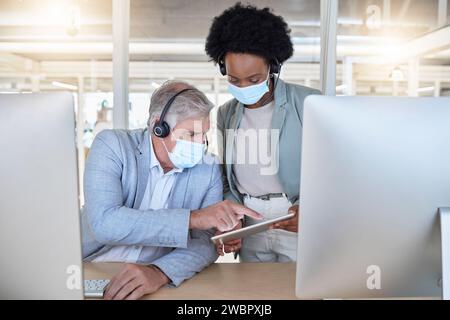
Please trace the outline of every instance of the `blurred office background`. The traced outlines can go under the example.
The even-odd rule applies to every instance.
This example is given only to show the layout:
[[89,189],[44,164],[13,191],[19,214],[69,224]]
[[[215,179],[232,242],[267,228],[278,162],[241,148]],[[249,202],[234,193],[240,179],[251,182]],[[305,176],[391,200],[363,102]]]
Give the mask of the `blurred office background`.
[[[48,92],[62,90],[73,92],[76,104],[78,158],[80,173],[84,167],[84,161],[95,134],[106,128],[119,127],[137,128],[145,126],[151,93],[169,78],[186,80],[205,92],[216,108],[229,99],[226,80],[204,53],[204,42],[213,17],[234,4],[236,0],[0,0],[0,93]],[[450,51],[449,0],[339,0],[337,18],[336,69],[333,81],[337,95],[405,96],[450,96]],[[283,67],[281,77],[286,81],[321,89],[321,0],[253,0],[243,2],[262,7],[269,6],[278,14],[283,16],[292,30],[292,39],[295,46],[295,54]],[[124,91],[113,99],[114,83]],[[124,42],[129,42],[129,51],[125,50]],[[215,110],[211,115],[214,125]]]

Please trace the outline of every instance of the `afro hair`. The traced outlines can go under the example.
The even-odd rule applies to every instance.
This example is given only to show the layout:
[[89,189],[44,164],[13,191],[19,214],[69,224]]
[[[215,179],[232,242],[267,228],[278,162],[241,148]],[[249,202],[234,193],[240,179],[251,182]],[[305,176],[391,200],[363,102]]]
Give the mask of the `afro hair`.
[[234,6],[227,9],[219,16],[215,17],[206,40],[205,51],[216,64],[229,52],[236,53],[247,53],[256,55],[264,58],[269,62],[276,59],[279,63],[283,63],[291,57],[293,53],[293,45],[290,38],[290,30],[287,24],[281,16],[277,16],[268,8],[259,9],[250,5],[243,6],[239,1]]

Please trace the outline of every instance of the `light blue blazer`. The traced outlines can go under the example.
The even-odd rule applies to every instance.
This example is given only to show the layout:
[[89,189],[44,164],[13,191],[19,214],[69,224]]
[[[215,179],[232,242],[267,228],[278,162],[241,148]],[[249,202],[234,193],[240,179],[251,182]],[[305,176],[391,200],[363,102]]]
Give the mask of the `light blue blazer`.
[[81,214],[83,259],[90,262],[113,246],[122,245],[136,245],[169,247],[174,248],[170,253],[151,262],[164,272],[176,286],[215,261],[218,257],[214,246],[210,239],[215,230],[199,231],[189,229],[190,211],[206,207],[222,200],[223,194],[220,166],[216,158],[209,154],[205,155],[201,163],[178,174],[176,181],[168,200],[168,209],[138,211],[144,194],[150,171],[150,147],[148,130],[104,130],[96,136],[87,159],[84,177],[85,204]]

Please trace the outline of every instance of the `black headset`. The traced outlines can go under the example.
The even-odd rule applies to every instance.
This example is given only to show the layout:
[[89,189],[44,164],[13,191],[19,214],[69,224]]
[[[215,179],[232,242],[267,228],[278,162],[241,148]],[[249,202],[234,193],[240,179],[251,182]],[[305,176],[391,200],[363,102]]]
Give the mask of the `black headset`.
[[[269,71],[270,74],[279,74],[281,69],[281,65],[277,59],[275,58],[273,58],[269,63],[270,68]],[[219,58],[218,63],[220,72],[224,77],[227,73],[227,72],[225,64],[225,59],[224,61],[225,54],[224,54]]]
[[154,123],[153,130],[152,130],[154,135],[160,138],[164,138],[168,136],[171,130],[169,124],[164,120],[167,113],[170,107],[176,98],[178,96],[186,91],[195,90],[197,89],[188,88],[180,91],[170,98],[164,107],[160,116],[160,119]]

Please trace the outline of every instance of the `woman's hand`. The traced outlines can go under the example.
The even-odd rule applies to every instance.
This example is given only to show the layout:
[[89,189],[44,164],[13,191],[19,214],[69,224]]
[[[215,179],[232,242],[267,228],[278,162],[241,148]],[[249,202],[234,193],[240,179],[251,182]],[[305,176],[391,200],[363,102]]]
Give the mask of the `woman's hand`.
[[[238,252],[240,250],[242,242],[242,239],[235,239],[237,240],[232,240],[228,242],[224,243],[224,245],[223,245],[219,243],[216,244],[216,249],[217,253],[221,256],[224,256],[224,253]],[[242,220],[240,220],[233,230],[237,230],[242,228]],[[224,232],[217,231],[216,234],[217,235],[223,234]]]
[[289,214],[294,213],[295,215],[291,218],[287,220],[275,223],[270,226],[270,229],[283,229],[287,231],[298,233],[299,213],[299,206],[297,205],[293,205],[295,206],[290,207],[288,211]]

